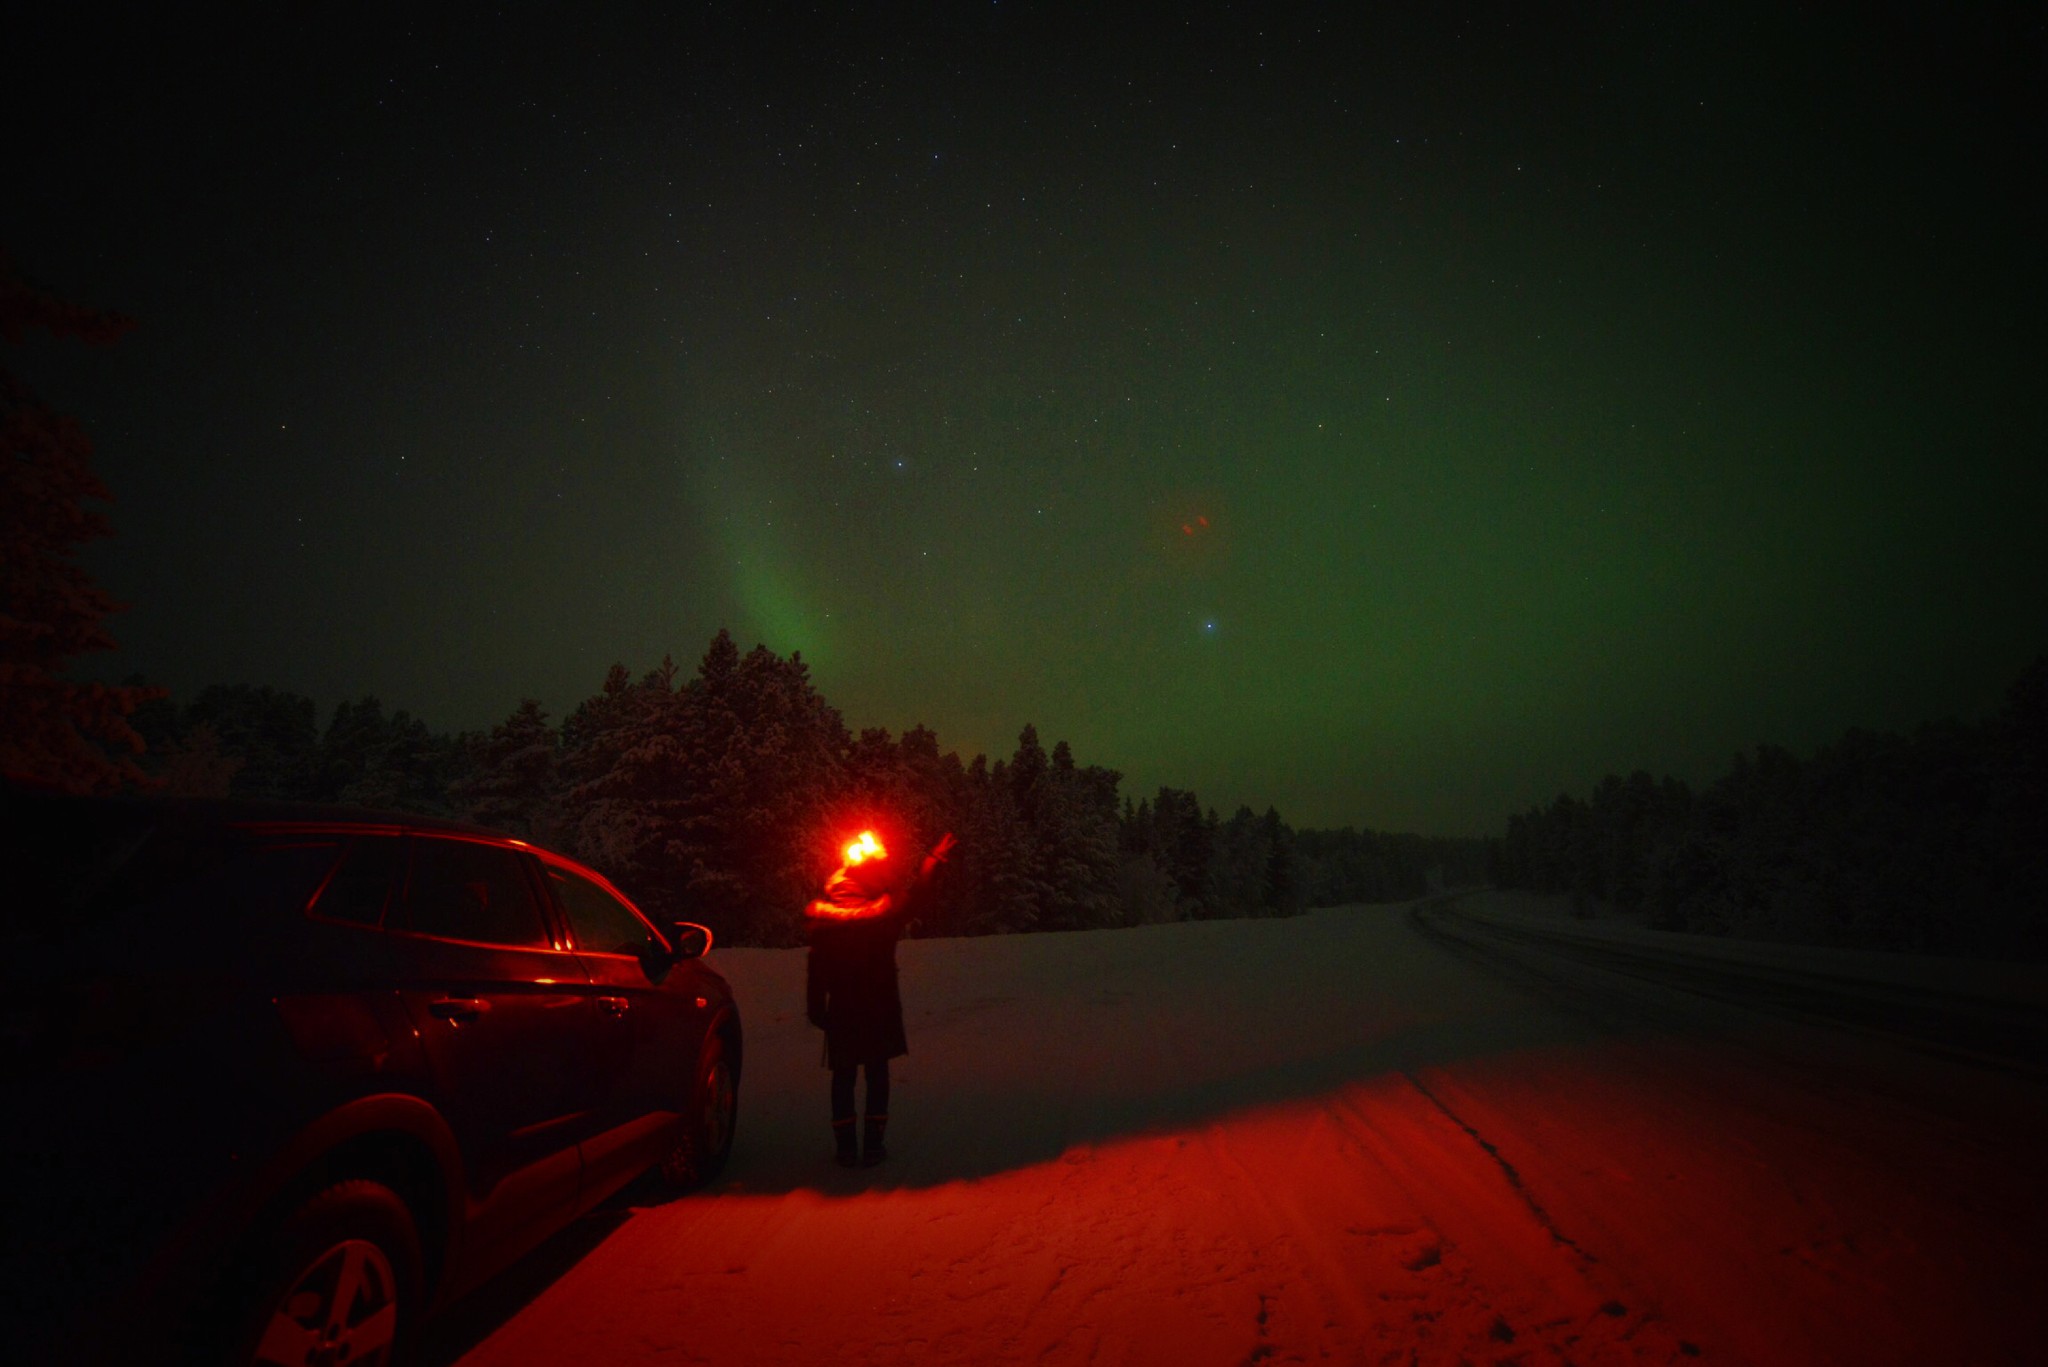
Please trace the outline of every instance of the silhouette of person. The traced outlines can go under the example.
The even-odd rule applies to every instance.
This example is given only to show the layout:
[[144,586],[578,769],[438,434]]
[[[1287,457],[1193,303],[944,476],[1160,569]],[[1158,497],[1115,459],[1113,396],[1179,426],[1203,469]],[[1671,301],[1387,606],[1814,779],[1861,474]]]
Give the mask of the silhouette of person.
[[[804,912],[808,939],[806,1019],[825,1033],[825,1064],[831,1071],[831,1102],[836,1161],[843,1166],[874,1166],[884,1160],[890,1086],[889,1061],[908,1053],[895,955],[913,893],[953,849],[954,837],[946,833],[913,872],[868,831],[846,848],[844,864],[827,880],[823,896],[809,903]],[[858,1071],[866,1071],[865,1124],[861,1146],[856,1149],[854,1095]]]

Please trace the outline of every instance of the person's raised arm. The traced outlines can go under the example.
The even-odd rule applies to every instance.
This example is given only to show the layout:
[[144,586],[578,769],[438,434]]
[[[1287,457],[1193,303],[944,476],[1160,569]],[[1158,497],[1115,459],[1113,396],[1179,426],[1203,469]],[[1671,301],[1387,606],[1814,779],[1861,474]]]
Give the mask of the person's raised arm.
[[916,881],[921,883],[931,876],[939,864],[945,861],[957,842],[953,833],[947,831],[924,858],[916,874]]

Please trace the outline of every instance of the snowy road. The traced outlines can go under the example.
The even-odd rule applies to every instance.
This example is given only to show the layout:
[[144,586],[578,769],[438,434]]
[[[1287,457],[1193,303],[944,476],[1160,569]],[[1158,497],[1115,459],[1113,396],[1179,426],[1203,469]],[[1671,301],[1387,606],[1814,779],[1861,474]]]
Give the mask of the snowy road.
[[429,1345],[436,1364],[1109,1363],[1889,1363],[2039,1361],[2048,1350],[2047,1100],[2039,1083],[1837,1030],[1693,999],[1669,987],[1609,987],[1597,972],[1480,963],[1419,932],[1403,908],[1355,908],[1290,920],[1205,923],[1127,931],[905,943],[902,956],[912,1055],[899,1063],[889,1164],[853,1174],[831,1166],[818,1038],[801,1020],[802,952],[718,951],[748,1015],[749,1049],[739,1146],[725,1180],[695,1198],[602,1210],[456,1314]]

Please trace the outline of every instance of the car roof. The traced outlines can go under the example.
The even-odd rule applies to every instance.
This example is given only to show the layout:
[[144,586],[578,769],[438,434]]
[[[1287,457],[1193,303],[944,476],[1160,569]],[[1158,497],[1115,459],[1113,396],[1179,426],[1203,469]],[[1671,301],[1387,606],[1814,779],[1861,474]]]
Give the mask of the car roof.
[[91,811],[107,815],[159,816],[175,823],[263,831],[415,833],[473,839],[524,850],[551,864],[587,876],[638,911],[637,905],[605,875],[581,861],[502,830],[428,814],[315,803],[224,798],[193,798],[143,794],[73,796],[6,777],[0,780],[0,806],[34,804],[48,807],[69,805],[82,814]]
[[316,803],[225,798],[192,798],[142,794],[80,796],[58,793],[39,786],[8,780],[0,782],[0,804],[73,805],[77,810],[157,816],[182,823],[263,831],[347,831],[443,835],[484,841],[526,850],[550,863],[569,868],[596,879],[619,897],[626,896],[604,875],[583,862],[558,851],[498,829],[429,814]]

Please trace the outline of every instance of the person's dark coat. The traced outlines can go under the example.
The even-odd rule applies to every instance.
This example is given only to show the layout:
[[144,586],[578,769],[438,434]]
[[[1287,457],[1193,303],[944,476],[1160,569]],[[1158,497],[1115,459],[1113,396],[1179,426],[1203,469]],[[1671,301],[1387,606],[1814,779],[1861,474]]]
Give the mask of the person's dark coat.
[[895,956],[896,944],[903,934],[906,900],[902,892],[872,892],[842,870],[828,882],[825,896],[807,907],[808,953],[806,1007],[811,1022],[825,1029],[827,1066],[836,1070],[902,1056],[908,1052]]

